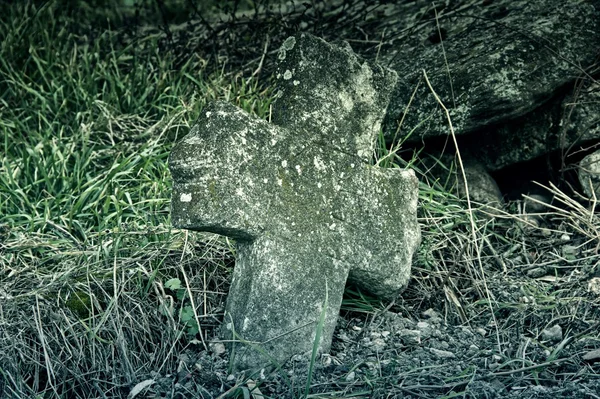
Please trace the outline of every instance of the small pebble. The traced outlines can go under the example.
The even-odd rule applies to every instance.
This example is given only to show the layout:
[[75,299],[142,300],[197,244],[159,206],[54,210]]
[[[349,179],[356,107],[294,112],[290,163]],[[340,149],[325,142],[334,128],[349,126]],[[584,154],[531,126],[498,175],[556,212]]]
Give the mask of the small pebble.
[[588,291],[597,295],[600,295],[600,277],[594,277],[589,280],[588,285]]
[[382,350],[385,348],[386,344],[384,340],[380,338],[377,338],[371,342],[375,350],[381,351]]
[[574,257],[578,255],[579,251],[578,247],[571,245],[565,245],[563,246],[562,247],[562,253],[564,257]]
[[595,362],[599,362],[600,360],[600,349],[597,349],[590,351],[583,355],[582,358],[584,361],[593,363]]
[[430,352],[439,358],[443,358],[447,359],[451,358],[455,358],[455,354],[454,353],[449,351],[441,350],[434,348],[429,348]]
[[416,327],[421,333],[421,337],[426,338],[427,338],[431,337],[433,333],[433,329],[429,323],[425,322],[419,322]]
[[212,352],[216,355],[221,355],[225,353],[226,351],[225,345],[224,344],[220,342],[215,342],[217,343],[209,343],[209,347]]
[[537,267],[526,272],[527,276],[531,278],[537,278],[545,275],[546,273],[546,268],[542,267]]
[[554,342],[561,341],[563,337],[563,334],[562,329],[560,325],[557,324],[553,326],[542,331],[541,336],[543,341],[552,341]]
[[550,237],[552,235],[552,231],[551,230],[546,228],[542,228],[541,231],[542,235],[546,237]]
[[355,373],[356,372],[352,371],[350,373],[349,372],[345,378],[346,383],[347,382],[351,382],[355,380]]
[[437,322],[441,321],[441,316],[437,312],[430,308],[429,309],[423,312],[422,311],[422,316],[427,319],[429,319],[433,322]]
[[430,328],[430,324],[426,322],[418,322],[417,324],[417,328],[421,330],[429,329]]

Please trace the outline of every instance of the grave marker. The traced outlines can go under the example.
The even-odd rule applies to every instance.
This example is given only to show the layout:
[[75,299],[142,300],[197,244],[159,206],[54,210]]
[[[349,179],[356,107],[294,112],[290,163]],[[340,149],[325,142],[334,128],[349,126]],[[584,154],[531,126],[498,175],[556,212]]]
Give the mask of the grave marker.
[[226,235],[237,240],[237,256],[224,321],[227,328],[246,340],[253,342],[268,354],[267,358],[248,344],[236,344],[234,365],[238,370],[269,365],[269,357],[281,363],[293,355],[311,351],[319,318],[328,289],[326,316],[320,347],[325,352],[329,349],[347,279],[383,299],[393,299],[408,282],[413,254],[420,240],[420,231],[416,220],[417,180],[412,170],[382,169],[369,164],[388,100],[397,78],[393,71],[369,64],[352,52],[349,44],[333,45],[308,34],[301,34],[285,41],[279,53],[278,96],[272,107],[272,123],[253,117],[228,103],[216,102],[208,105],[191,131],[172,151],[169,164],[174,181],[172,204],[172,222],[177,227]]

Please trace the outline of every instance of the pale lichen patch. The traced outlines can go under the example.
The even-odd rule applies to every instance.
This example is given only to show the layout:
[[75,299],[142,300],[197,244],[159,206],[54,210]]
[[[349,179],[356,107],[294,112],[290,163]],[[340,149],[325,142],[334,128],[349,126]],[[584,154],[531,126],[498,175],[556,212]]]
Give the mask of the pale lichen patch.
[[315,167],[318,171],[324,171],[326,168],[326,166],[322,159],[318,156],[316,156],[313,158],[313,162]]
[[341,90],[338,94],[338,99],[339,97],[342,106],[347,112],[351,112],[354,107],[354,102],[351,95],[347,92]]

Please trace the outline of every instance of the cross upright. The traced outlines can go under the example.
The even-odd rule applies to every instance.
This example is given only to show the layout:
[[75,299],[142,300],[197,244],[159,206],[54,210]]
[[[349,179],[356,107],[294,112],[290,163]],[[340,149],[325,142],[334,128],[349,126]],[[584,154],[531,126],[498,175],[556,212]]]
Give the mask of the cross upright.
[[319,344],[322,352],[329,350],[347,279],[382,299],[394,299],[407,283],[413,254],[420,240],[420,231],[416,219],[418,182],[412,170],[378,168],[370,164],[376,139],[397,75],[393,71],[368,63],[354,53],[347,43],[330,44],[308,33],[286,39],[278,54],[278,95],[272,106],[272,123],[256,118],[226,102],[215,102],[208,105],[190,132],[171,152],[169,164],[174,181],[172,200],[172,223],[179,228],[217,233],[236,239],[236,261],[224,319],[226,335],[244,342],[235,345],[234,368],[239,369],[262,367],[312,350],[320,314],[325,306],[325,320]]

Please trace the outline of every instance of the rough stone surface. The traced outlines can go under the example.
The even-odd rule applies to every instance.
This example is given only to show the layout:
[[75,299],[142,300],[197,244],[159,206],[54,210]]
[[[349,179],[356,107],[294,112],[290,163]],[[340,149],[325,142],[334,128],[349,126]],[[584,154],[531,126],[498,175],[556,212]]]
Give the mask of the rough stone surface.
[[554,98],[542,107],[517,119],[486,128],[476,133],[460,139],[459,144],[465,148],[476,148],[477,158],[491,171],[499,170],[513,164],[531,160],[552,152],[562,149],[567,163],[569,155],[589,148],[591,144],[597,143],[600,138],[600,85],[596,83],[586,82],[587,84],[578,86],[568,95]]
[[[423,69],[427,72],[431,84],[450,111],[457,134],[473,132],[487,126],[519,117],[537,108],[553,97],[555,93],[593,64],[597,55],[597,46],[589,43],[600,43],[600,12],[597,2],[583,1],[542,1],[513,0],[470,3],[461,1],[445,6],[438,6],[437,16],[430,2],[420,1],[390,6],[389,15],[396,15],[397,8],[405,11],[404,24],[394,24],[396,31],[411,27],[379,53],[379,60],[398,72],[400,78],[391,100],[385,124],[387,135],[394,136],[397,126],[407,108],[414,90],[419,86],[401,127],[404,134],[414,129],[412,139],[448,134],[448,124],[440,108],[423,79]],[[387,36],[395,38],[394,31],[386,31]]]
[[581,186],[584,193],[588,198],[600,198],[600,151],[595,152],[584,157],[579,165],[578,175]]
[[[410,134],[408,141],[415,142],[449,134],[447,118],[422,77],[425,70],[433,87],[449,110],[461,152],[470,151],[487,171],[498,171],[515,164],[547,157],[562,158],[562,170],[575,163],[600,142],[600,88],[598,84],[598,44],[600,40],[600,1],[510,1],[500,0],[488,2],[456,1],[438,5],[436,10],[420,1],[389,6],[382,18],[393,18],[403,9],[403,24],[395,23],[385,32],[391,44],[382,46],[377,53],[379,60],[398,72],[400,79],[392,98],[384,124],[386,135],[390,140]],[[401,119],[403,124],[398,132],[397,126]]]
[[457,172],[459,185],[458,190],[460,196],[466,197],[468,187],[470,199],[475,202],[477,206],[482,206],[492,208],[501,208],[504,203],[502,194],[494,179],[490,176],[485,167],[482,163],[473,158],[467,158],[462,161],[467,184],[466,186],[461,172]]
[[[486,171],[497,171],[517,163],[534,160],[559,151],[565,165],[574,162],[572,154],[589,152],[590,144],[600,141],[600,91],[596,80],[598,47],[589,43],[600,43],[600,1],[557,2],[553,0],[531,1],[500,1],[472,3],[459,1],[437,7],[437,12],[418,1],[410,4],[389,6],[388,15],[396,15],[394,10],[401,8],[406,12],[407,33],[391,40],[395,45],[383,46],[377,57],[399,73],[400,79],[392,98],[384,124],[386,136],[390,140],[410,134],[408,141],[415,142],[449,134],[447,118],[424,80],[423,70],[450,113],[461,152],[470,152],[485,168],[467,178],[475,188],[481,175],[493,183]],[[400,130],[396,127],[401,119],[402,123]],[[395,38],[393,31],[385,32]]]
[[396,78],[395,72],[367,63],[353,53],[347,44],[335,46],[305,33],[285,40],[278,57],[279,97],[273,106],[272,124],[255,118],[227,103],[219,102],[208,105],[191,131],[172,151],[169,164],[173,178],[172,221],[178,227],[227,235],[237,240],[237,258],[225,316],[228,339],[239,338],[252,344],[235,344],[234,367],[241,369],[265,366],[272,360],[282,362],[294,354],[312,350],[318,320],[325,304],[326,317],[320,344],[321,351],[328,351],[347,279],[384,299],[393,299],[408,282],[413,254],[420,240],[420,231],[416,221],[417,181],[412,170],[382,169],[369,165],[376,136]]
[[567,96],[561,103],[561,112],[559,138],[563,137],[562,147],[566,147],[567,145],[588,143],[592,141],[597,142],[600,137],[600,82],[597,80],[592,81],[586,80],[584,84],[576,86],[572,93]]

